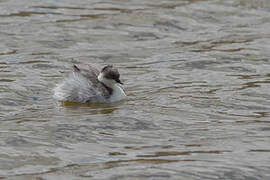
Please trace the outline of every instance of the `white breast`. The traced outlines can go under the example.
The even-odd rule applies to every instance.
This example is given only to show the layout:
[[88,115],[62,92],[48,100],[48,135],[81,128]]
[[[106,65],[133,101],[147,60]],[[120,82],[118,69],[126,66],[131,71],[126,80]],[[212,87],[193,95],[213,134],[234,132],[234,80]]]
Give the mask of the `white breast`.
[[126,95],[123,89],[117,84],[116,83],[113,87],[113,93],[110,98],[110,102],[120,101],[121,100],[126,98]]

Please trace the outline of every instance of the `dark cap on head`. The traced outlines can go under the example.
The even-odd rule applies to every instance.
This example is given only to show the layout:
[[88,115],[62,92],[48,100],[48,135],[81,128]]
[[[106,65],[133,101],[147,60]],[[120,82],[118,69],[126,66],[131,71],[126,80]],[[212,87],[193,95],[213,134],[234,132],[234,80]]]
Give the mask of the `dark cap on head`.
[[118,83],[123,84],[120,80],[120,75],[117,69],[115,68],[111,65],[108,65],[104,67],[101,71],[101,73],[103,73],[105,78],[109,79],[113,79],[114,80]]

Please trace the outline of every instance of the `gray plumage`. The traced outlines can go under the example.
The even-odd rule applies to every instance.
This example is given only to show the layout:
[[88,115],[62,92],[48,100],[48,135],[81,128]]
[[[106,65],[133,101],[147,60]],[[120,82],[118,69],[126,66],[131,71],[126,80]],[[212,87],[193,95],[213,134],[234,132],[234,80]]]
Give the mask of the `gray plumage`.
[[98,76],[100,72],[97,66],[88,64],[86,65],[76,66],[74,65],[72,73],[68,75],[68,77],[64,79],[65,80],[54,89],[54,98],[60,101],[81,102],[104,102],[108,101],[109,98],[112,93],[112,89],[106,86],[98,80]]

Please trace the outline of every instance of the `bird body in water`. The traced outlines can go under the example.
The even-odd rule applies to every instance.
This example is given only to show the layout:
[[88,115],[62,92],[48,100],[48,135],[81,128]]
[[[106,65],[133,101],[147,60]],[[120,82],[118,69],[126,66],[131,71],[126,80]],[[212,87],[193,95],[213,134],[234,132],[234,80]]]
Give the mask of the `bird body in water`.
[[86,103],[89,102],[112,102],[119,101],[127,97],[120,84],[122,84],[118,70],[111,65],[106,66],[101,69],[101,71],[94,65],[87,64],[82,67],[74,65],[73,68],[73,72],[68,75],[68,77],[54,89],[54,98],[59,101],[76,102]]

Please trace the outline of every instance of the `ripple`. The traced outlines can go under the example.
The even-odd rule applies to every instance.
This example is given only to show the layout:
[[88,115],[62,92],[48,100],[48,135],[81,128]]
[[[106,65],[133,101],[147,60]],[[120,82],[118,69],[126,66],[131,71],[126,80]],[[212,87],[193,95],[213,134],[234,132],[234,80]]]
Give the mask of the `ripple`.
[[251,149],[253,150],[249,150],[249,152],[262,152],[269,153],[270,151],[270,149]]
[[3,52],[1,53],[0,51],[0,56],[3,55],[7,55],[16,54],[17,52],[17,50],[11,50],[13,51]]
[[[59,163],[59,158],[40,156],[42,155],[21,155],[13,156],[4,154],[0,154],[1,160],[0,168],[3,169],[12,170],[10,169],[18,168],[16,169],[22,168],[27,165],[30,166],[35,166],[36,163],[39,162],[39,164],[44,166],[51,165],[55,165]],[[16,172],[14,170],[12,174]],[[19,171],[21,170],[16,170]]]
[[220,154],[228,152],[232,152],[230,151],[187,151],[179,152],[173,151],[170,151],[166,152],[155,152],[154,155],[137,155],[137,157],[155,157],[170,156],[188,155],[197,154]]
[[0,82],[12,82],[16,80],[8,79],[0,79]]
[[25,17],[35,15],[46,15],[50,14],[55,15],[62,15],[61,13],[47,12],[41,12],[31,11],[33,12],[29,11],[24,11],[20,12],[7,14],[0,14],[0,17],[14,17],[12,16]]
[[[0,49],[0,145],[0,178],[9,179],[73,179],[234,179],[269,179],[269,114],[270,110],[269,77],[270,60],[269,47],[269,4],[267,0],[242,0],[220,1],[198,0],[172,1],[99,1],[39,1],[0,1],[0,36],[1,42]],[[52,98],[52,89],[67,73],[73,63],[88,63],[113,64],[120,68],[121,76],[126,82],[124,87],[130,98],[118,104],[87,104],[55,102]]]

